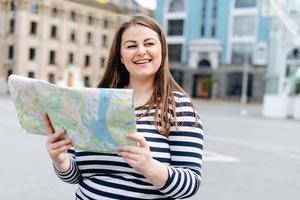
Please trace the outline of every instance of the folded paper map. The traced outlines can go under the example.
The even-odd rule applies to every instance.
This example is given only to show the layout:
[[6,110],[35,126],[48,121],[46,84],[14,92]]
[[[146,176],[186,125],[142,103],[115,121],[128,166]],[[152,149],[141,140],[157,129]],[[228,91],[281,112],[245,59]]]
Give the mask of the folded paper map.
[[75,149],[106,153],[115,153],[116,146],[125,145],[136,145],[134,141],[129,140],[124,136],[128,133],[136,133],[136,127],[133,103],[133,91],[129,89],[81,88],[62,87],[39,80],[14,75],[10,75],[8,82],[10,94],[15,105],[19,118],[21,126],[29,133],[46,135],[46,130],[43,119],[43,113],[47,113],[52,123],[54,129],[57,131],[62,128],[66,128],[67,137],[72,139],[73,143]]

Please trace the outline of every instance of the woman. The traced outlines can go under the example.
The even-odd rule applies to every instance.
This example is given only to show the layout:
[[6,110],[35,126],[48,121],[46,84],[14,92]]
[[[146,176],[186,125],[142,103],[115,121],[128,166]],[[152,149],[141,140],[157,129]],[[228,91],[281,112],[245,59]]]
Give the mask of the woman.
[[137,142],[139,146],[120,146],[115,155],[102,154],[71,149],[72,143],[71,139],[59,140],[65,133],[65,129],[55,132],[52,127],[50,120],[45,114],[45,123],[47,128],[48,136],[46,144],[48,152],[53,161],[56,173],[64,181],[70,183],[80,183],[76,195],[76,199],[172,199],[189,197],[198,191],[201,180],[201,175],[203,135],[202,125],[189,98],[173,79],[168,69],[167,46],[165,36],[158,24],[152,19],[146,16],[136,15],[131,18],[120,26],[115,35],[112,45],[104,77],[97,87],[104,88],[130,88],[134,90],[134,100],[137,129],[137,133],[128,133],[128,138]]

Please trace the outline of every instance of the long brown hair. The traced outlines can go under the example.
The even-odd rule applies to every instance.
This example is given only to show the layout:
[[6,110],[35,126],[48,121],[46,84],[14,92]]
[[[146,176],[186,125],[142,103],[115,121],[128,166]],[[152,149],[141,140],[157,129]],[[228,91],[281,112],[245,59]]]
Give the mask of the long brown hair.
[[[173,78],[169,70],[168,56],[168,52],[165,34],[164,33],[161,28],[155,20],[145,15],[134,15],[121,24],[116,31],[111,47],[104,75],[98,86],[100,88],[123,88],[129,84],[129,73],[121,61],[120,51],[121,45],[122,35],[127,28],[133,25],[140,25],[151,29],[156,32],[161,43],[162,55],[162,62],[154,78],[153,93],[152,97],[148,101],[146,105],[147,109],[145,113],[141,116],[145,116],[151,109],[155,108],[154,119],[154,124],[158,132],[163,135],[167,136],[171,125],[178,127],[176,116],[174,95],[173,91],[179,91],[185,94],[183,90],[176,82]],[[170,118],[170,113],[172,117]]]

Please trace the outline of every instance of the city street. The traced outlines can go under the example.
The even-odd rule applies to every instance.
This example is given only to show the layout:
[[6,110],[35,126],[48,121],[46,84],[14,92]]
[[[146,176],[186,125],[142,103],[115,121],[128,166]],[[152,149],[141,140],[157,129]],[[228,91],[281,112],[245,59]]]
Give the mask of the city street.
[[[203,101],[195,100],[196,107],[204,123],[205,133],[205,151],[203,169],[203,180],[199,193],[188,200],[300,200],[300,122],[292,119],[281,120],[275,119],[266,119],[261,116],[261,105],[255,104],[244,106],[237,103],[218,101]],[[0,176],[0,199],[21,200],[33,200],[74,199],[74,193],[76,186],[63,183],[55,175],[45,148],[45,137],[27,134],[20,127],[14,106],[8,97],[0,97],[0,151],[1,155]]]

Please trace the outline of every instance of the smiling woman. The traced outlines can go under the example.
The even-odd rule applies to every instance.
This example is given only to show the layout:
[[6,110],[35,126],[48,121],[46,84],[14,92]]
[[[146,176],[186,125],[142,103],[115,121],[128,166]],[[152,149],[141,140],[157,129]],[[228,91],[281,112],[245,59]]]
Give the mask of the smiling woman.
[[141,15],[135,15],[120,25],[115,35],[110,52],[105,73],[98,87],[105,88],[133,88],[137,133],[128,133],[128,138],[136,142],[138,146],[119,146],[116,154],[102,154],[76,150],[70,147],[72,143],[70,139],[58,140],[65,134],[65,130],[54,132],[49,119],[45,116],[45,123],[48,128],[48,139],[46,143],[49,154],[52,159],[57,175],[64,181],[70,183],[78,183],[79,187],[76,193],[76,199],[173,199],[190,197],[198,191],[201,181],[202,156],[203,150],[203,134],[202,123],[190,99],[183,90],[174,80],[170,73],[167,55],[167,46],[165,36],[158,24],[152,18]]

